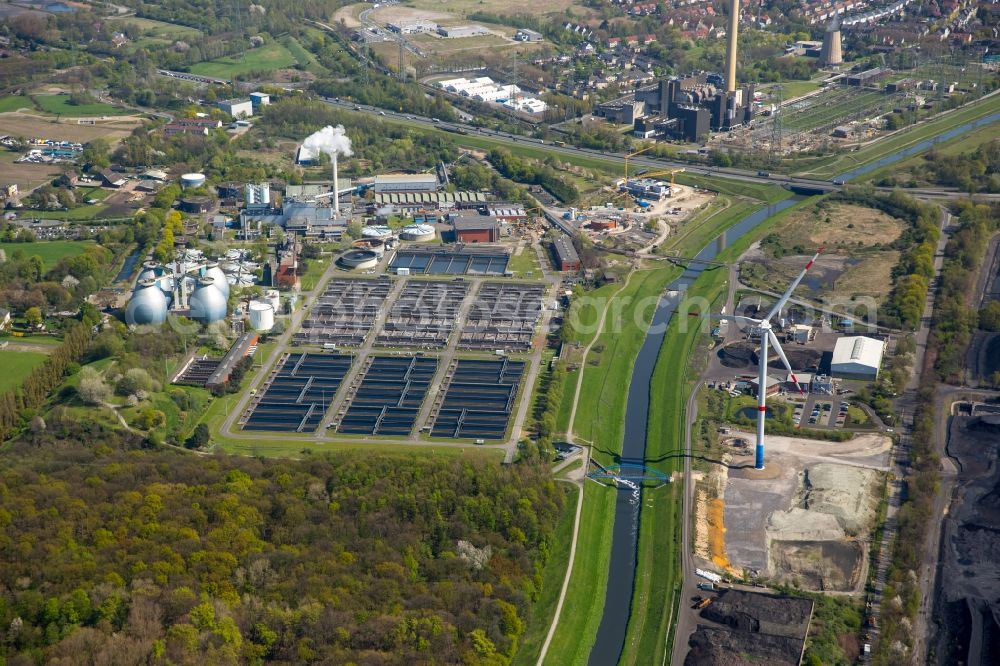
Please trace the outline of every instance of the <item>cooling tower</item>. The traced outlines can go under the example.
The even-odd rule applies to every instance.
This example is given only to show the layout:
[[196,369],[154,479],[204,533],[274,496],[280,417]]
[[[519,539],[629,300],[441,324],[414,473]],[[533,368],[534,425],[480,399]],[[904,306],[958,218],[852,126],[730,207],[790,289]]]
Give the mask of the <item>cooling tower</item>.
[[829,66],[840,65],[843,61],[842,53],[841,36],[839,20],[835,17],[828,26],[824,36],[819,60],[821,65]]

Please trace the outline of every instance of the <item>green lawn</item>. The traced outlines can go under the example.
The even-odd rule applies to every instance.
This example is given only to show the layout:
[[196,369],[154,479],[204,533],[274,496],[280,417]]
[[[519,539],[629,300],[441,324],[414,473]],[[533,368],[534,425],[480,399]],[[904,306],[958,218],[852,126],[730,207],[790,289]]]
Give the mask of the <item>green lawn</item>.
[[541,574],[541,591],[532,609],[525,633],[521,639],[519,649],[511,663],[515,666],[534,666],[548,630],[559,596],[571,545],[574,519],[579,489],[574,485],[564,483],[559,485],[565,490],[563,514],[551,543],[551,550]]
[[603,611],[609,570],[611,537],[613,530],[616,496],[617,492],[614,488],[587,482],[584,487],[584,499],[574,567],[560,619],[544,663],[553,666],[577,666],[586,664],[595,639]]
[[685,173],[677,173],[676,182],[686,185],[699,187],[723,194],[753,198],[768,203],[775,203],[790,196],[789,191],[778,185],[738,181],[720,177],[696,175]]
[[539,279],[543,276],[539,264],[537,254],[531,246],[523,247],[520,252],[512,255],[507,269],[513,272],[515,278],[522,279],[528,278]]
[[326,68],[321,65],[313,54],[304,48],[296,38],[289,36],[284,39],[282,43],[295,59],[296,63],[307,70],[316,74],[321,75],[327,72]]
[[[798,80],[793,81],[784,81],[781,83],[782,89],[782,99],[785,101],[794,99],[815,91],[821,87],[821,82],[813,80],[804,81]],[[765,87],[761,87],[761,91],[770,92],[774,89],[775,84],[770,84]]]
[[72,208],[68,210],[42,211],[31,211],[31,216],[45,219],[49,219],[73,221],[85,221],[97,219],[103,212],[109,208],[106,204],[99,203],[97,204],[86,204]]
[[86,248],[95,245],[94,241],[71,241],[58,240],[54,241],[39,241],[28,243],[5,242],[0,243],[0,247],[9,258],[14,252],[21,251],[26,256],[38,255],[42,258],[44,267],[47,270],[53,267],[61,258],[76,256],[83,253]]
[[55,115],[76,116],[99,116],[126,115],[134,112],[129,109],[99,102],[77,105],[69,103],[70,96],[65,94],[42,94],[32,96],[35,102],[42,111]]
[[22,108],[34,110],[34,105],[31,99],[24,95],[9,95],[0,98],[0,113],[16,111]]
[[36,366],[40,365],[48,356],[44,353],[0,350],[0,363],[4,368],[4,372],[0,374],[0,394],[16,389]]
[[263,46],[246,51],[242,56],[237,55],[199,63],[191,67],[191,72],[198,75],[229,79],[253,71],[269,71],[289,67],[296,64],[296,57],[284,46],[278,42],[272,42]]

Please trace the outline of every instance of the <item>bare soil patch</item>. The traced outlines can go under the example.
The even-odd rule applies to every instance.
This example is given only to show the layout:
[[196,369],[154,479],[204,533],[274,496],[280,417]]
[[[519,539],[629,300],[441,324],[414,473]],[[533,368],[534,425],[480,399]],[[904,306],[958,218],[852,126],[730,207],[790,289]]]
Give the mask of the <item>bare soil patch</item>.
[[85,143],[97,138],[104,137],[114,140],[128,135],[136,127],[142,124],[142,118],[135,116],[122,116],[110,117],[106,120],[94,120],[93,124],[89,123],[81,124],[75,119],[62,117],[58,120],[51,117],[18,112],[0,114],[0,133],[31,138],[44,138]]

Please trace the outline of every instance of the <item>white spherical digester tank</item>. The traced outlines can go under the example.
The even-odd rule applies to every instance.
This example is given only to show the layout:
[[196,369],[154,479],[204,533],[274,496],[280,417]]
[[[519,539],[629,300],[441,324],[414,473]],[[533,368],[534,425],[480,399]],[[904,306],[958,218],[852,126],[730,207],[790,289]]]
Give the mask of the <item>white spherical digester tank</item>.
[[203,323],[211,323],[225,319],[227,312],[227,301],[220,290],[216,287],[214,277],[203,277],[198,280],[198,285],[189,299],[191,318]]
[[206,277],[212,277],[214,281],[214,286],[219,289],[225,299],[228,299],[230,292],[230,286],[227,277],[217,262],[211,262],[206,265],[203,274]]
[[261,332],[268,332],[273,328],[275,319],[275,312],[270,303],[259,301],[252,301],[249,305],[249,316],[250,326],[255,330]]
[[125,317],[127,325],[160,325],[166,320],[167,310],[167,301],[163,292],[152,279],[144,279],[137,286],[126,308]]

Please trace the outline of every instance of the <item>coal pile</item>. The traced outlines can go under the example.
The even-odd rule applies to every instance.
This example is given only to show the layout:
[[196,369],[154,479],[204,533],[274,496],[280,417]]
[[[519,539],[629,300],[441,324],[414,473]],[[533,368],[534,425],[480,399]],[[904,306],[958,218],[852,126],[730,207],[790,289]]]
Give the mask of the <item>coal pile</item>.
[[719,350],[718,357],[722,365],[728,368],[740,369],[755,366],[758,364],[757,345],[747,342],[740,342],[725,347]]
[[979,416],[956,416],[952,418],[947,451],[959,464],[957,487],[943,525],[941,570],[937,581],[934,616],[936,620],[935,653],[939,658],[938,663],[961,663],[977,666],[1000,663],[1000,580],[997,576],[997,555],[1000,551],[1000,468],[997,464],[997,455],[1000,448],[1000,418],[992,413]]
[[813,602],[809,599],[773,596],[726,589],[714,602],[701,611],[700,617],[709,623],[700,624],[689,640],[690,650],[684,663],[688,666],[758,666],[762,664],[773,666],[798,665],[809,626]]

